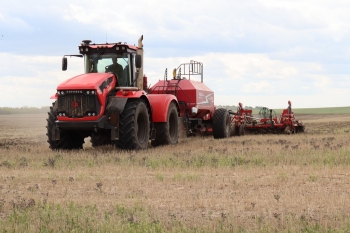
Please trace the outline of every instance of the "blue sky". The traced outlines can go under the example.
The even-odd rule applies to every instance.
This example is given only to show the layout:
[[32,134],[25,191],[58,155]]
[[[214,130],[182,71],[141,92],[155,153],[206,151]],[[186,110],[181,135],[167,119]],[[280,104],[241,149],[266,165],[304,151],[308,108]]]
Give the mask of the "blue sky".
[[181,64],[194,59],[204,63],[204,81],[215,93],[215,104],[220,105],[237,105],[240,101],[246,106],[266,106],[272,108],[283,108],[287,106],[287,101],[291,100],[295,108],[344,106],[350,106],[350,2],[337,0],[332,1],[274,0],[214,0],[196,1],[192,0],[144,1],[71,1],[3,0],[0,9],[0,107],[47,106],[51,104],[50,96],[54,93],[58,84],[66,79],[82,72],[82,60],[77,58],[69,59],[68,71],[61,72],[61,59],[64,54],[78,54],[77,47],[83,39],[90,39],[96,43],[111,42],[127,42],[135,45],[140,35],[144,34],[144,47],[145,51],[144,70],[151,84],[162,78],[165,68],[171,70]]

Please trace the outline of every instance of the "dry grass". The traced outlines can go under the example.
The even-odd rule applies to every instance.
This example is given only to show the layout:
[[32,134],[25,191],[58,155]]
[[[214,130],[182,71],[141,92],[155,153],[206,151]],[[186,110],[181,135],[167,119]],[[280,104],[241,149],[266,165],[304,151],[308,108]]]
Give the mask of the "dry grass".
[[112,232],[215,232],[269,232],[273,231],[298,232],[302,231],[315,232],[346,232],[350,230],[350,147],[349,142],[350,116],[344,115],[323,117],[307,116],[300,117],[306,124],[306,133],[295,135],[249,135],[222,140],[215,140],[210,137],[182,139],[178,145],[155,148],[137,152],[126,152],[110,147],[92,148],[87,140],[84,150],[76,151],[50,151],[46,142],[45,121],[46,115],[9,115],[0,117],[0,228],[7,231],[48,232],[87,231]]

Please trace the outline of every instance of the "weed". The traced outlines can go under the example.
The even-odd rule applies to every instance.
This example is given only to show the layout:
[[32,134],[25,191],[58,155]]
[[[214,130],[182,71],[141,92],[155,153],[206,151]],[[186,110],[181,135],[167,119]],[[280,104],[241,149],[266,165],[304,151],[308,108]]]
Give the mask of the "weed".
[[164,176],[161,174],[157,173],[155,176],[156,180],[163,181],[164,180]]

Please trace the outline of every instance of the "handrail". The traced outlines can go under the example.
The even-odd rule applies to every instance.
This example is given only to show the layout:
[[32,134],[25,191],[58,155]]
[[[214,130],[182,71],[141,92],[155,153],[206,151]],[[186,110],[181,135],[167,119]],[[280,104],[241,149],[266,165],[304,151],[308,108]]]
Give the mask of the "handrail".
[[184,63],[180,65],[179,66],[176,70],[177,70],[177,75],[176,79],[181,79],[188,78],[190,81],[191,77],[192,76],[200,76],[201,82],[203,82],[203,64],[200,62],[195,61],[191,60],[190,63]]

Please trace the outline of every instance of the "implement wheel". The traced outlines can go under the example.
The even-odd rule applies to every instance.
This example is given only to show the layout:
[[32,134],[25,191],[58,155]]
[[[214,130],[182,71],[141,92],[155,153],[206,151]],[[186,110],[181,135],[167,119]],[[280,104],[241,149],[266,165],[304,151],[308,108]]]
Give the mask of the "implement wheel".
[[287,125],[284,131],[286,134],[291,134],[292,133],[290,127],[290,125]]
[[118,148],[130,150],[135,149],[146,149],[148,146],[150,130],[150,123],[149,114],[147,106],[143,100],[139,99],[129,99],[126,104],[124,110],[120,116],[120,126],[119,139],[116,144]]
[[227,110],[222,108],[220,108],[216,110],[213,115],[213,135],[215,139],[228,138],[230,135],[230,118],[229,114]]
[[245,130],[245,124],[244,126],[243,124],[239,126],[239,128],[238,133],[239,131],[238,136],[244,136]]
[[178,131],[179,133],[178,124],[178,112],[175,103],[171,103],[169,106],[167,116],[167,120],[166,122],[158,123],[154,123],[154,124],[156,131],[156,138],[150,143],[154,146],[167,145],[172,144],[176,144],[178,141]]

